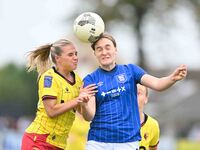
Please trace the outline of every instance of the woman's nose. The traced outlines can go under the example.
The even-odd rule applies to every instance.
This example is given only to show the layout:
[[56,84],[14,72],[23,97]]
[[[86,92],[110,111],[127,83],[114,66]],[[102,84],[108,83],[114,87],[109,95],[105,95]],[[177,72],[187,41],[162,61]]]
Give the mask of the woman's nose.
[[75,59],[78,59],[78,56],[76,55],[75,54],[73,58]]
[[106,54],[107,52],[104,48],[102,51],[102,54]]

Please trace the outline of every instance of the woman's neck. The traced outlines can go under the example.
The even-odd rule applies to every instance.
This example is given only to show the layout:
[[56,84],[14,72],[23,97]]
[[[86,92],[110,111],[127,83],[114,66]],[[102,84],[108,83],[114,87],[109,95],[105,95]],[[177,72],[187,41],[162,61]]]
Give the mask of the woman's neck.
[[110,71],[114,68],[115,68],[116,64],[115,62],[114,64],[108,65],[102,65],[100,66],[103,70]]
[[143,123],[145,119],[145,116],[142,110],[140,113],[140,124],[142,124]]
[[65,69],[60,68],[56,68],[57,72],[59,72],[59,74],[60,74],[65,78],[70,81],[73,82],[73,79],[74,81],[72,74],[71,76],[71,72]]

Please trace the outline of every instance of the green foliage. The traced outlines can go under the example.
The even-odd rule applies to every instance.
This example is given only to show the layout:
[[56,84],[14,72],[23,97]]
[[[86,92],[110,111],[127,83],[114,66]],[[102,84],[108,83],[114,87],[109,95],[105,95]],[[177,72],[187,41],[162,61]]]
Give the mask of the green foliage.
[[4,115],[9,116],[18,117],[22,115],[30,115],[34,114],[36,108],[37,100],[38,102],[37,89],[37,74],[35,73],[27,73],[25,67],[26,66],[17,66],[14,64],[9,64],[0,69],[0,116]]

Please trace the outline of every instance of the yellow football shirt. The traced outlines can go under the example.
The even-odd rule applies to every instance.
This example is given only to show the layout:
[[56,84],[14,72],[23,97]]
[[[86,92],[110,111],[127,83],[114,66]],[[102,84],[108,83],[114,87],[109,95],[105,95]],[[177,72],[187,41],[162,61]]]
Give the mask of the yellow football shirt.
[[160,133],[159,126],[158,122],[153,118],[148,115],[145,114],[145,120],[143,124],[141,125],[141,129],[140,131],[142,139],[140,142],[140,150],[147,150],[150,148],[148,147],[153,147],[157,146],[157,145],[159,142],[159,137]]
[[68,81],[53,68],[51,68],[42,75],[39,80],[39,99],[37,109],[36,117],[29,127],[26,130],[27,133],[48,134],[47,141],[49,143],[60,148],[65,148],[67,144],[67,141],[68,135],[72,125],[75,118],[75,113],[73,110],[66,112],[63,114],[53,118],[49,118],[47,115],[42,101],[46,99],[56,99],[57,103],[63,103],[71,100],[79,95],[79,91],[82,84],[82,80],[81,79],[78,75],[73,72],[71,73],[74,75],[75,79],[75,83],[71,83]]

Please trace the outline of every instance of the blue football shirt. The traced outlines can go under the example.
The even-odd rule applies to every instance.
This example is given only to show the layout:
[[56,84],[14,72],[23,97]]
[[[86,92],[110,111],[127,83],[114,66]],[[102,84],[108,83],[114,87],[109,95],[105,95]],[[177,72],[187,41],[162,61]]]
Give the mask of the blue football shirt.
[[137,66],[132,64],[126,65],[116,65],[114,69],[110,71],[106,71],[100,68],[97,69],[92,73],[88,75],[84,78],[84,86],[95,83],[98,87],[98,92],[95,97],[96,97],[96,112],[94,118],[91,123],[89,132],[88,136],[88,140],[92,140],[100,142],[113,143],[120,143],[138,141],[141,139],[140,134],[140,120],[138,107],[137,96],[137,88],[136,84],[140,83],[141,77],[145,74],[144,70]]

